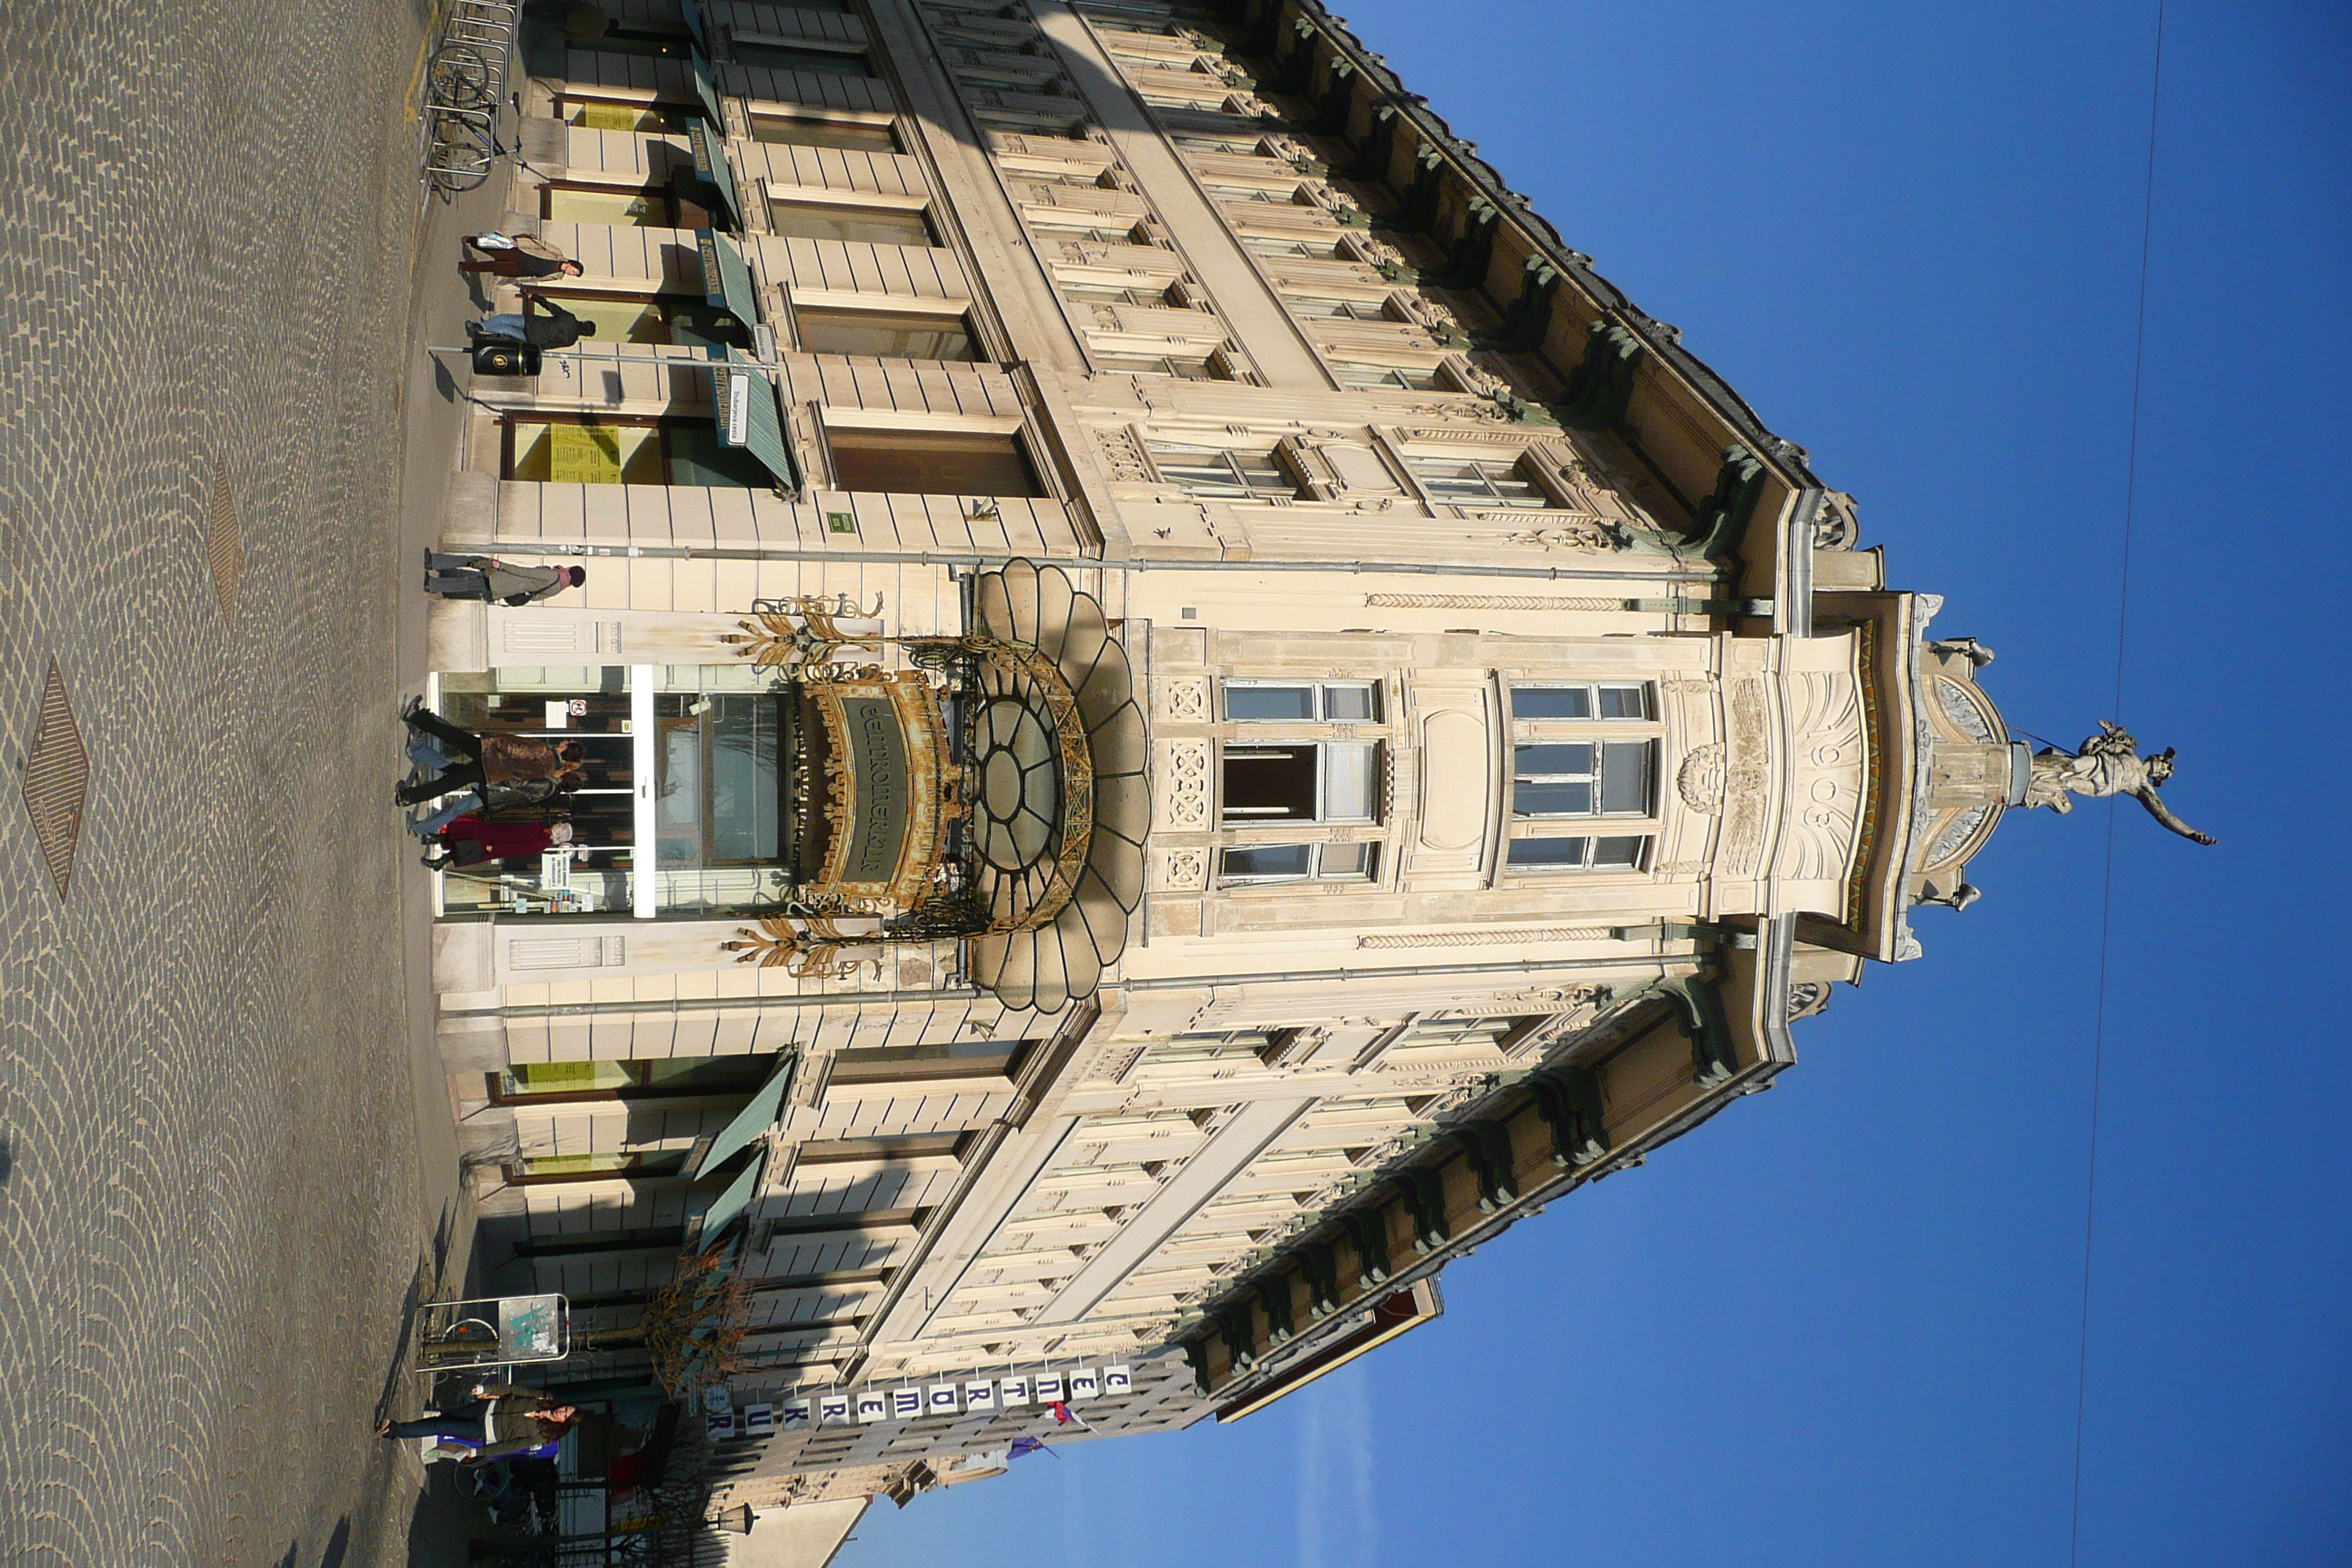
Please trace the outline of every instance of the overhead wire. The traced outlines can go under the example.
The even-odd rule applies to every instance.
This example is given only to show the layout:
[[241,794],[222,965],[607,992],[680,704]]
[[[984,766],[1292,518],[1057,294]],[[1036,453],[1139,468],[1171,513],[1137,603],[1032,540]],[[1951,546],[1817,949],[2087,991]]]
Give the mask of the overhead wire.
[[[2069,1548],[2069,1568],[2079,1563],[2095,1232],[2104,1056],[2111,944],[2116,803],[2108,801],[2095,992],[2094,1043],[2085,1188]],[[2121,724],[2127,659],[2131,570],[2143,390],[2148,286],[2165,26],[2165,0],[2158,0],[2143,195],[2143,230],[2139,266],[2125,503],[2123,513],[2112,710]]]

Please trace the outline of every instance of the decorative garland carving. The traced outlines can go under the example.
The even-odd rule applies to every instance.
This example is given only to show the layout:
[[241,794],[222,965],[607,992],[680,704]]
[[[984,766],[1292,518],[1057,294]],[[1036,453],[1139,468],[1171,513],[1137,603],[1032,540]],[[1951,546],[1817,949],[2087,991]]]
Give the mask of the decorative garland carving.
[[1368,607],[1538,611],[1542,612],[1607,612],[1622,610],[1625,601],[1619,599],[1511,595],[1374,594],[1364,596]]
[[1461,947],[1515,942],[1611,941],[1611,927],[1545,927],[1433,932],[1359,935],[1357,941],[1358,949],[1397,949]]

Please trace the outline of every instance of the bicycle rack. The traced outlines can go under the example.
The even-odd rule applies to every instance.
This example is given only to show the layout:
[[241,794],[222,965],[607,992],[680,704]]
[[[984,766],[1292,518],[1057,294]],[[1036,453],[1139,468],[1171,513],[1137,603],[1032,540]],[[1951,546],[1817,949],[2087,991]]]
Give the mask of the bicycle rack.
[[512,0],[454,0],[427,64],[424,110],[427,144],[425,174],[433,187],[447,195],[471,190],[485,183],[500,151],[496,135],[508,68],[519,25],[519,5]]

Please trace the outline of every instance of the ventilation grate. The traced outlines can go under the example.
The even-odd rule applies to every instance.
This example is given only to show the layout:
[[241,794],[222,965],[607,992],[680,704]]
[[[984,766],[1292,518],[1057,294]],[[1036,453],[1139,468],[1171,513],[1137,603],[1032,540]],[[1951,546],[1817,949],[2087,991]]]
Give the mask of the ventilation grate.
[[245,559],[238,520],[225,463],[216,457],[213,465],[211,491],[205,536],[205,552],[224,618],[234,620]]
[[60,899],[67,896],[81,826],[89,774],[89,761],[72,712],[68,689],[53,659],[43,689],[36,734],[24,771],[23,795],[37,841]]

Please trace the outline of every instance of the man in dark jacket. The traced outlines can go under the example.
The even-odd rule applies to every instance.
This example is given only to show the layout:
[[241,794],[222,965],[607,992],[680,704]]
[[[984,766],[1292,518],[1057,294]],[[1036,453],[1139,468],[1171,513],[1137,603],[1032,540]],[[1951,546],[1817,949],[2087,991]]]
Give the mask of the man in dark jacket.
[[[543,350],[572,347],[583,336],[595,336],[597,330],[595,323],[582,319],[540,295],[526,292],[522,312],[500,312],[486,317],[480,323],[467,323],[468,338],[496,337],[526,343]],[[534,308],[541,313],[535,316],[531,313]]]
[[488,556],[451,554],[426,551],[425,591],[447,597],[487,600],[516,607],[584,584],[586,573],[581,566],[522,566],[507,563]]

